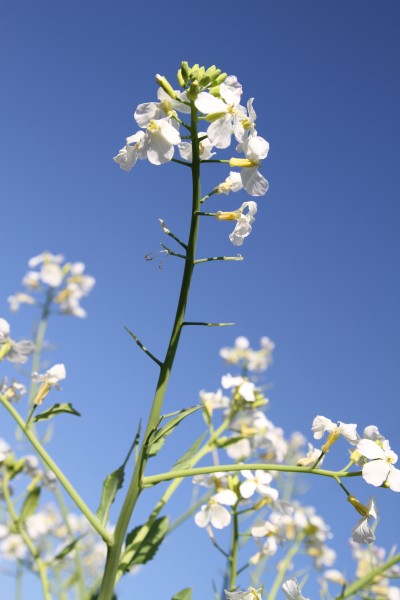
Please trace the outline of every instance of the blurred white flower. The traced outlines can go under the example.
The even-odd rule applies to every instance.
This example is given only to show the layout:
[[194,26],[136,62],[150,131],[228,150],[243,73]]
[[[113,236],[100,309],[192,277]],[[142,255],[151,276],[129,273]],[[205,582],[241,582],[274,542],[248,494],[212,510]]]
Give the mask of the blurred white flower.
[[250,587],[245,591],[236,591],[230,592],[225,589],[226,600],[262,600],[262,588],[257,589]]
[[282,586],[282,590],[283,590],[288,600],[308,600],[302,594],[301,590],[299,586],[296,578],[291,578],[285,582]]
[[18,364],[23,364],[28,360],[28,356],[34,351],[34,345],[30,340],[25,340],[18,342],[13,341],[10,337],[10,324],[4,319],[0,317],[0,361],[5,358],[9,361]]
[[238,500],[237,496],[230,490],[222,490],[222,491],[211,497],[207,504],[202,505],[200,511],[196,513],[194,519],[197,526],[204,528],[210,524],[217,529],[222,529],[230,524],[231,520],[231,514],[223,505],[233,506]]
[[278,490],[269,486],[273,478],[271,474],[265,471],[260,470],[256,470],[254,474],[249,470],[242,470],[241,474],[246,480],[239,486],[241,496],[246,499],[252,497],[257,491],[261,496],[270,498],[277,501],[279,494]]
[[10,295],[7,299],[11,311],[14,312],[18,311],[21,304],[28,304],[32,305],[37,304],[35,300],[31,295],[21,292],[14,295]]

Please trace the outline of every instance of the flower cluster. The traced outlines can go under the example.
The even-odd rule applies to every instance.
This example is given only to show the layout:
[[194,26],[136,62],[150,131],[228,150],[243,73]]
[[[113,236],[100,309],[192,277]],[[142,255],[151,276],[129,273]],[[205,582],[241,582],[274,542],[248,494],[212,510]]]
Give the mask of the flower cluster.
[[[259,171],[262,161],[267,157],[269,150],[269,143],[256,132],[256,114],[253,106],[254,98],[250,98],[244,107],[241,103],[243,89],[236,76],[223,73],[213,65],[207,69],[197,64],[190,68],[187,62],[182,62],[177,76],[180,89],[174,89],[165,77],[157,75],[156,80],[159,86],[157,93],[158,101],[139,104],[134,113],[134,117],[140,130],[126,138],[126,143],[113,160],[125,171],[130,171],[136,164],[138,160],[146,160],[155,165],[161,165],[174,160],[175,148],[177,146],[181,159],[190,166],[193,159],[192,143],[198,143],[200,160],[206,162],[216,155],[212,148],[225,150],[232,144],[232,135],[237,142],[236,152],[243,153],[245,157],[233,157],[228,160],[213,160],[213,162],[228,163],[231,168],[239,167],[241,171],[232,171],[224,181],[213,188],[206,198],[214,194],[226,194],[243,189],[252,196],[262,196],[268,191],[268,182]],[[234,246],[240,246],[251,231],[258,205],[253,201],[242,203],[239,209],[230,212],[218,211],[215,215],[218,220],[237,220],[236,227],[229,237]],[[192,134],[192,124],[184,121],[186,115],[190,115],[190,119],[201,117],[208,124],[207,131],[197,132],[197,142]],[[190,131],[191,135],[182,135],[182,128]]]
[[[64,255],[55,255],[46,251],[30,259],[28,263],[29,269],[22,281],[27,291],[17,293],[8,297],[9,304],[11,311],[16,312],[22,304],[38,305],[50,311],[50,307],[54,302],[61,313],[82,318],[86,316],[86,312],[80,304],[81,299],[88,296],[95,284],[95,277],[85,274],[85,265],[81,262],[72,263],[64,262]],[[40,299],[37,294],[45,294],[45,300]]]

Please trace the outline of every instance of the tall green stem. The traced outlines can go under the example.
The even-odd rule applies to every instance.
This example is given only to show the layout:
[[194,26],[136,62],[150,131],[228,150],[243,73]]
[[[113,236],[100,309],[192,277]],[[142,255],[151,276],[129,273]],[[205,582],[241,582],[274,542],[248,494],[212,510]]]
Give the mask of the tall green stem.
[[297,553],[301,544],[301,543],[305,536],[304,534],[300,534],[291,547],[288,551],[283,561],[280,561],[278,568],[278,572],[273,585],[268,595],[267,600],[275,600],[277,594],[280,589],[287,572],[291,564],[293,558]]
[[234,507],[232,517],[232,539],[230,561],[230,573],[229,590],[233,591],[236,585],[237,568],[237,564],[239,544],[239,519],[238,515],[236,511],[236,507]]
[[7,505],[7,508],[14,525],[15,529],[20,535],[28,549],[33,559],[38,571],[42,587],[44,600],[51,600],[50,589],[47,574],[47,569],[45,564],[42,560],[37,549],[28,534],[23,523],[16,512],[11,496],[8,483],[9,483],[9,477],[6,473],[2,479],[2,490],[4,499]]
[[154,398],[142,444],[129,488],[127,493],[116,525],[113,544],[109,546],[102,584],[98,600],[111,600],[115,586],[121,552],[122,547],[132,514],[142,489],[142,477],[146,465],[145,448],[145,443],[151,431],[157,426],[180,337],[184,320],[194,266],[199,222],[197,214],[200,208],[200,160],[197,127],[198,116],[194,102],[191,102],[191,121],[192,161],[191,167],[192,175],[192,205],[191,222],[184,269],[181,287],[175,319],[165,359],[161,367]]

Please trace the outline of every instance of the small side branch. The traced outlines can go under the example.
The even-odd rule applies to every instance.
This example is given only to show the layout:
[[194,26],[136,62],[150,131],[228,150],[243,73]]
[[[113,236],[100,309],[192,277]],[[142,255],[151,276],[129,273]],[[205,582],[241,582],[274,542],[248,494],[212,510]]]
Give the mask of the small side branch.
[[230,322],[225,323],[221,323],[201,322],[196,322],[186,321],[182,323],[182,326],[188,325],[197,326],[217,327],[222,326],[233,326],[236,324],[234,323],[228,323]]
[[192,164],[188,162],[173,158],[172,157],[171,161],[176,163],[181,164],[188,167],[192,167]]
[[125,329],[135,341],[140,348],[161,368],[164,364],[152,354],[142,343],[135,334],[131,331],[125,325]]
[[164,232],[164,233],[173,239],[179,244],[186,250],[187,250],[188,246],[167,228],[163,219],[159,219],[160,224]]
[[186,260],[187,256],[173,251],[168,247],[162,243],[160,244],[168,254],[173,256],[181,258],[185,260]]
[[236,257],[223,256],[211,257],[194,260],[194,265],[206,262],[215,261],[239,261],[243,260],[243,256],[239,255],[235,256]]

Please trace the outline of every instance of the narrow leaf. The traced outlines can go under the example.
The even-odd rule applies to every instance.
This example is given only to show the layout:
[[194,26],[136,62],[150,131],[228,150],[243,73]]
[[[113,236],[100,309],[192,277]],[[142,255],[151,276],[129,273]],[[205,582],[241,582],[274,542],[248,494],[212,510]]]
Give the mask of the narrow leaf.
[[146,447],[147,445],[146,452],[148,457],[155,456],[164,444],[166,436],[170,435],[174,429],[178,426],[183,419],[200,409],[201,405],[196,406],[181,410],[175,417],[171,419],[162,427],[151,432],[147,440]]
[[125,573],[133,567],[131,566],[144,564],[151,560],[155,555],[164,538],[168,531],[169,523],[168,517],[162,517],[157,519],[149,526],[146,524],[137,527],[130,532],[126,538],[126,548],[119,566],[119,570]]
[[81,535],[70,543],[65,546],[52,560],[56,561],[61,559],[68,555],[75,547],[78,542],[82,539],[83,535]]
[[41,488],[38,486],[29,492],[24,501],[19,517],[20,521],[24,521],[34,514],[38,505],[41,491]]
[[192,466],[192,462],[191,462],[193,458],[200,446],[206,436],[206,432],[200,436],[183,456],[177,460],[172,469],[173,470],[181,470],[189,468]]
[[124,475],[125,467],[134,448],[139,444],[140,438],[141,422],[139,426],[133,442],[125,459],[123,464],[117,469],[106,477],[103,483],[102,494],[100,504],[96,514],[98,518],[103,525],[106,525],[109,519],[109,512],[117,494],[118,490],[122,488],[124,480]]
[[50,419],[58,414],[63,413],[67,413],[72,414],[76,416],[81,416],[79,412],[74,409],[70,403],[65,403],[59,404],[59,403],[54,405],[46,411],[35,416],[33,420],[36,422],[41,420],[45,420]]
[[175,594],[172,598],[172,600],[191,600],[192,598],[192,589],[190,588],[186,588]]

